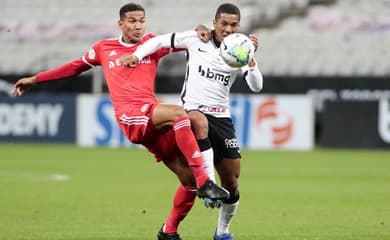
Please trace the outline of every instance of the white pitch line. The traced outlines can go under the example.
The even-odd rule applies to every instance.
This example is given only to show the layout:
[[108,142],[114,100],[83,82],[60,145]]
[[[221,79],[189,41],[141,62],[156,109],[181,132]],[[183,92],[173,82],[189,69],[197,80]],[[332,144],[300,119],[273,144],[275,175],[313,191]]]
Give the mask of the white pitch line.
[[47,173],[28,171],[1,171],[0,169],[0,182],[3,181],[21,181],[19,180],[26,181],[66,181],[70,179],[68,175],[56,173]]
[[53,174],[55,175],[51,175],[51,179],[55,181],[65,181],[69,180],[69,176],[60,174]]

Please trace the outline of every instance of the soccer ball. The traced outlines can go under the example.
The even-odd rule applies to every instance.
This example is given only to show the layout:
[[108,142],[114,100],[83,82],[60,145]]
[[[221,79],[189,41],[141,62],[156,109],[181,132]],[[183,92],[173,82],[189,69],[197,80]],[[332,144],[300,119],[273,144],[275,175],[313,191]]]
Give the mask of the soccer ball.
[[225,63],[232,67],[237,67],[235,68],[241,67],[248,64],[251,59],[253,58],[255,49],[253,44],[251,40],[246,35],[239,33],[234,33],[225,37],[222,42],[220,48],[220,52],[221,56]]

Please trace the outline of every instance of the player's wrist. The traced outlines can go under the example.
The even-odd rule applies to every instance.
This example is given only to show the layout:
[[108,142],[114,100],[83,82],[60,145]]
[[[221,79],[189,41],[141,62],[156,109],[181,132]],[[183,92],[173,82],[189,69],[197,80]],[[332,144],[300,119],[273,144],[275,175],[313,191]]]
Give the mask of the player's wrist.
[[248,64],[249,70],[251,70],[251,71],[255,69],[256,65],[256,61],[253,59],[252,58]]

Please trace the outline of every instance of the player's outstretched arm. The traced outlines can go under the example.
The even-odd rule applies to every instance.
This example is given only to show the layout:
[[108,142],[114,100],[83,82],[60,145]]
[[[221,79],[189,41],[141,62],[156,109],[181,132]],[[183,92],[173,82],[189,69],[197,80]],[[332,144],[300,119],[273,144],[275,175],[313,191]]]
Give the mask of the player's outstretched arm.
[[157,36],[148,40],[137,48],[137,50],[132,54],[125,54],[120,57],[119,60],[124,66],[133,67],[135,67],[138,63],[141,60],[146,56],[147,56],[162,48],[166,47],[170,47],[170,39],[172,34],[167,34],[163,35]]
[[138,63],[140,61],[145,57],[152,54],[162,48],[167,48],[184,49],[187,47],[186,44],[175,42],[173,45],[173,41],[174,36],[181,36],[178,38],[186,39],[192,37],[198,38],[202,41],[209,41],[211,38],[211,31],[206,26],[202,25],[197,25],[196,31],[192,30],[173,34],[174,33],[165,34],[157,36],[148,40],[138,47],[136,51],[132,54],[125,54],[120,57],[120,62],[125,66],[131,67],[135,67]]
[[30,89],[39,83],[48,81],[59,80],[76,76],[85,71],[89,70],[92,66],[89,64],[85,63],[82,59],[78,59],[71,62],[66,63],[56,68],[39,73],[34,76],[20,79],[15,83],[14,88],[14,96],[18,96],[22,95],[25,91]]
[[15,96],[19,96],[23,95],[25,91],[30,89],[36,85],[36,77],[34,76],[30,77],[28,77],[20,79],[15,83],[14,88],[14,92],[13,92]]

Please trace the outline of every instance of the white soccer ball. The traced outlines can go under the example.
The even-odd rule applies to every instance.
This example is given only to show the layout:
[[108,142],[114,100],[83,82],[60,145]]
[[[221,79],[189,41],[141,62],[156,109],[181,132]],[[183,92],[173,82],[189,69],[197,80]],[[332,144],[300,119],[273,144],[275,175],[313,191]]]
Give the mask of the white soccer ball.
[[253,44],[251,40],[246,35],[239,33],[234,33],[225,37],[221,43],[220,49],[220,53],[222,58],[227,65],[238,68],[248,64],[251,59],[253,58],[255,49]]

